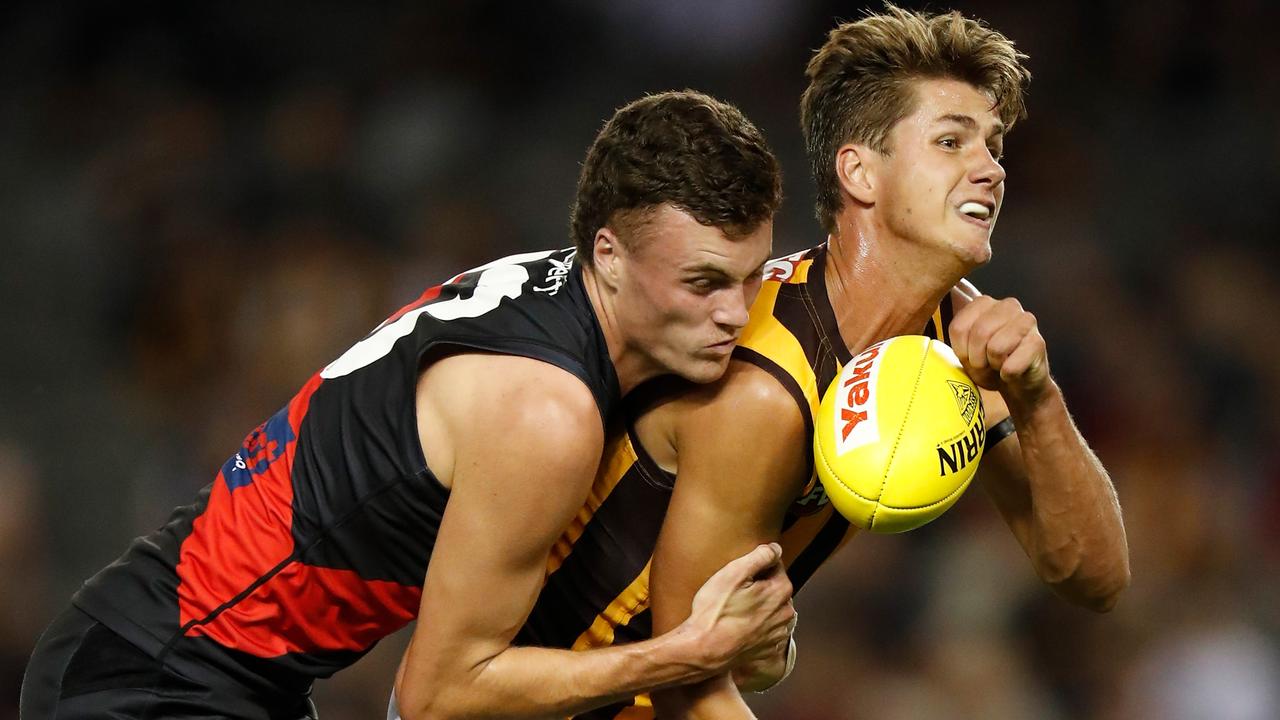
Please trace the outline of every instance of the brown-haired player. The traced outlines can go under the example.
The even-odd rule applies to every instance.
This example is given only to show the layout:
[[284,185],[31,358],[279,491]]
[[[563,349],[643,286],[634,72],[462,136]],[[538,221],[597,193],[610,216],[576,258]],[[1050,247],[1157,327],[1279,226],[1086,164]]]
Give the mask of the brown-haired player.
[[687,623],[647,643],[580,654],[516,641],[550,566],[559,562],[554,543],[587,503],[606,433],[622,395],[650,377],[670,372],[694,382],[714,381],[725,370],[770,251],[772,218],[781,198],[777,164],[758,131],[735,109],[699,93],[679,92],[646,97],[619,110],[597,137],[584,165],[573,222],[576,248],[504,257],[428,290],[307,381],[292,401],[248,436],[198,499],[85,584],[39,642],[23,681],[22,718],[314,718],[308,695],[313,681],[355,662],[381,638],[415,619],[417,624],[396,684],[405,717],[565,716],[668,684],[701,680],[775,651],[793,616],[776,545],[751,548],[704,584]]
[[[765,279],[727,373],[719,382],[697,387],[670,381],[651,383],[633,395],[631,423],[611,438],[592,492],[598,510],[561,536],[565,561],[552,571],[525,630],[561,646],[584,649],[642,640],[688,620],[699,586],[725,561],[763,542],[780,542],[789,578],[796,589],[854,532],[828,502],[812,472],[813,417],[820,396],[845,362],[870,344],[898,334],[924,334],[948,341],[983,391],[989,428],[979,479],[1043,580],[1069,601],[1100,611],[1110,609],[1129,581],[1127,545],[1116,496],[1106,473],[1075,428],[1053,379],[1036,319],[1012,299],[996,300],[978,293],[963,277],[990,258],[990,235],[1004,195],[1004,171],[999,163],[1005,135],[1023,112],[1023,90],[1030,77],[1021,55],[1003,34],[957,13],[920,14],[892,7],[836,28],[808,65],[809,85],[801,103],[802,125],[818,191],[818,216],[828,234],[827,243],[768,264]],[[738,718],[751,716],[737,689],[763,689],[783,676],[796,654],[782,645],[776,654],[706,681],[653,694],[659,717]],[[637,697],[585,714],[592,719],[650,717],[649,697]]]

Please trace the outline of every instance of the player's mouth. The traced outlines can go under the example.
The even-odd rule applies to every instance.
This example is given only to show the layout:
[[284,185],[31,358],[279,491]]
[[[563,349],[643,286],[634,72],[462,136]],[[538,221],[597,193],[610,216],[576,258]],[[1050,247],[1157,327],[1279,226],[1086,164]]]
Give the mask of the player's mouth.
[[990,229],[995,215],[995,204],[984,201],[966,201],[959,206],[958,213],[966,221],[988,230]]
[[730,353],[736,345],[738,340],[735,336],[726,340],[706,346],[708,350],[718,353]]

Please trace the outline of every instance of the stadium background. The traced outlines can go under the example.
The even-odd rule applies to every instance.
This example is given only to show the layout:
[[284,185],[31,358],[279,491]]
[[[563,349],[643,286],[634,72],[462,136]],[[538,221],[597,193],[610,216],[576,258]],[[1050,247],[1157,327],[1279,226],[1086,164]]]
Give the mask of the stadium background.
[[[205,484],[247,431],[281,405],[299,383],[423,287],[503,253],[568,245],[566,223],[579,161],[595,131],[614,108],[644,92],[692,86],[738,104],[762,127],[784,164],[787,199],[776,228],[776,255],[819,242],[795,114],[805,60],[837,18],[856,18],[862,5],[821,1],[718,0],[352,5],[234,0],[193,9],[174,3],[13,3],[0,10],[0,343],[0,717],[13,717],[24,660],[40,630],[82,581]],[[780,690],[752,701],[766,718],[1280,718],[1280,294],[1276,243],[1280,222],[1280,48],[1275,5],[1258,0],[1193,3],[1095,0],[1081,3],[958,2],[1014,39],[1031,57],[1030,116],[1008,141],[1009,196],[995,235],[996,260],[973,278],[991,294],[1019,296],[1041,319],[1054,369],[1085,432],[1111,471],[1125,508],[1135,581],[1115,613],[1099,617],[1066,606],[1043,589],[988,502],[976,491],[934,525],[906,536],[855,539],[800,597],[799,670]],[[390,640],[357,667],[320,686],[317,695],[325,719],[380,718],[400,644]]]

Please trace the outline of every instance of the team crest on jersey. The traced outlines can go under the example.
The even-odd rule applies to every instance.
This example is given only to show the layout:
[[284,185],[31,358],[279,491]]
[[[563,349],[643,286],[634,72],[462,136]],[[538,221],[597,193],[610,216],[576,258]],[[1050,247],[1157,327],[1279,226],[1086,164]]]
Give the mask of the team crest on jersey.
[[956,401],[959,412],[966,424],[970,424],[977,409],[978,401],[978,397],[971,387],[964,383],[948,380],[948,384],[952,391]]
[[247,436],[240,450],[223,465],[223,476],[230,491],[251,483],[259,475],[265,473],[272,464],[285,454],[288,444],[297,439],[288,419],[288,404]]
[[763,273],[763,280],[770,281],[785,282],[793,277],[808,251],[802,251],[780,258],[769,261],[765,266]]

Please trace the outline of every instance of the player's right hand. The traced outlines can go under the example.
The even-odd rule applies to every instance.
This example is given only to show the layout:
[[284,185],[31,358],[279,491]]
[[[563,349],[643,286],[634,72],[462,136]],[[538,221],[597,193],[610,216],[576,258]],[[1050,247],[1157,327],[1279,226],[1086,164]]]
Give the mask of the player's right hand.
[[699,646],[712,670],[723,670],[773,657],[782,657],[787,647],[795,616],[791,602],[792,588],[782,563],[782,552],[778,543],[759,545],[749,553],[730,562],[708,579],[694,596],[690,616],[683,624],[699,634]]

